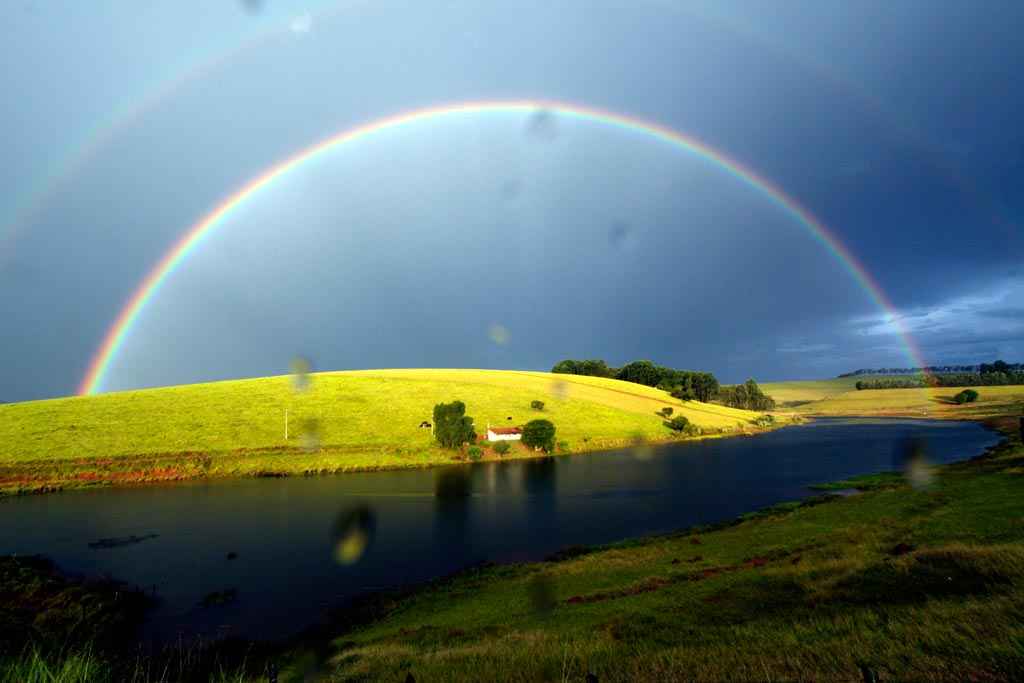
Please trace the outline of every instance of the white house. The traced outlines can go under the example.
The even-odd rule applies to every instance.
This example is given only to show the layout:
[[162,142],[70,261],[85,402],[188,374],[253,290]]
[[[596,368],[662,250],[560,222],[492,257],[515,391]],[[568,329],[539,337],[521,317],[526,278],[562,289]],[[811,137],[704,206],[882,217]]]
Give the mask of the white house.
[[488,424],[487,433],[487,440],[492,442],[499,441],[512,441],[521,440],[522,436],[520,428],[516,427],[492,427]]

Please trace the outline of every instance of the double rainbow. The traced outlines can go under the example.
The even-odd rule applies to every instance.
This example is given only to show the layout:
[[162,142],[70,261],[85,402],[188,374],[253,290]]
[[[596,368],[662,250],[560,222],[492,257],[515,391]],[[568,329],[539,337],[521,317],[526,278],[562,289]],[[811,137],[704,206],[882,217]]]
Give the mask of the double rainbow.
[[302,150],[270,167],[228,196],[190,228],[152,269],[125,304],[95,353],[79,388],[79,395],[93,394],[100,391],[113,363],[147,305],[178,266],[189,257],[216,228],[226,222],[237,208],[261,191],[269,188],[280,178],[336,148],[414,123],[451,117],[495,113],[522,113],[551,112],[565,118],[604,124],[657,139],[701,158],[724,170],[767,198],[803,226],[813,238],[822,244],[896,326],[912,364],[919,366],[925,365],[892,304],[864,267],[836,237],[802,205],[773,183],[732,158],[696,139],[656,122],[573,103],[542,100],[512,100],[508,101],[474,101],[440,105],[401,113],[345,130]]

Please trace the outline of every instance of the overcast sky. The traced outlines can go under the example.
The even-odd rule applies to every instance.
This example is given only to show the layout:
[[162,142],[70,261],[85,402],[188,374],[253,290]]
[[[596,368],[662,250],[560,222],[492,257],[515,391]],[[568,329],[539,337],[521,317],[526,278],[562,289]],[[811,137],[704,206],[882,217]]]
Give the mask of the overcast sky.
[[[165,2],[22,0],[4,4],[0,124],[0,400],[12,401],[72,394],[119,309],[165,252],[216,203],[275,162],[344,129],[407,110],[468,100],[538,98],[571,102],[655,121],[703,141],[770,179],[828,226],[890,297],[928,362],[1024,361],[1024,69],[1024,2],[889,1],[691,2],[684,0],[460,2],[213,0]],[[309,357],[318,370],[403,366],[547,369],[563,357],[602,357],[614,364],[640,358],[716,373],[722,381],[826,377],[857,368],[910,364],[896,327],[829,251],[786,212],[716,165],[645,135],[550,113],[458,116],[422,121],[338,148],[249,199],[171,276],[114,359],[105,390],[283,373],[295,355]]]

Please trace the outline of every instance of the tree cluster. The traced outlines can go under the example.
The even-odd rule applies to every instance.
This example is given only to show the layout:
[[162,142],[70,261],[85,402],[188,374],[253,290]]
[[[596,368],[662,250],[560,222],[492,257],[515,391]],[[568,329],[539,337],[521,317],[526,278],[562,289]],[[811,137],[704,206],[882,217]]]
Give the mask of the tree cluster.
[[748,379],[745,383],[733,386],[720,387],[719,391],[718,400],[725,405],[732,407],[757,411],[771,410],[775,408],[775,400],[764,393],[753,379]]
[[697,400],[705,402],[715,399],[719,386],[718,381],[712,373],[681,370],[659,365],[647,360],[634,361],[619,368],[610,367],[605,361],[597,359],[587,360],[576,360],[568,359],[559,362],[552,369],[553,373],[586,375],[612,378],[662,389],[683,400]]
[[918,375],[901,378],[883,378],[871,380],[858,380],[855,385],[857,390],[936,387],[1002,386],[1007,385],[1024,385],[1024,370],[1015,370],[1015,366],[999,361],[992,364],[980,364],[984,371],[973,373],[955,373],[931,375]]
[[965,389],[954,396],[954,401],[958,404],[962,404],[975,402],[979,396],[978,392],[972,389]]
[[1024,372],[1024,364],[1016,364],[1006,363],[1000,359],[991,364],[959,365],[941,365],[906,368],[891,368],[861,369],[839,375],[840,378],[867,375],[920,375],[983,374],[998,372],[1006,373],[1019,372]]
[[433,410],[434,432],[436,440],[444,447],[456,449],[461,448],[463,444],[475,442],[476,434],[473,427],[473,419],[465,414],[466,407],[463,402],[457,400],[450,403],[438,403]]

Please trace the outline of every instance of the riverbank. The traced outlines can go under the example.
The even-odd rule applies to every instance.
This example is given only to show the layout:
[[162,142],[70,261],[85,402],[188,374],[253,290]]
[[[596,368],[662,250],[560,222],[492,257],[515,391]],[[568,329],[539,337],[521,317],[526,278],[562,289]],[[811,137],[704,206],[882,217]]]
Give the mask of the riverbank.
[[862,666],[875,671],[885,680],[1012,680],[1024,674],[1024,450],[1015,431],[981,458],[941,468],[930,487],[918,490],[896,477],[880,486],[875,476],[843,483],[864,490],[853,497],[828,496],[771,508],[724,525],[565,554],[551,562],[479,569],[435,584],[409,595],[381,597],[375,604],[377,614],[369,624],[336,634],[323,664],[339,679],[401,679],[410,672],[419,680],[580,680],[590,671],[601,680],[862,680]]
[[[568,549],[544,562],[476,568],[405,591],[374,595],[338,615],[337,622],[286,644],[257,647],[231,642],[176,657],[207,663],[189,679],[265,680],[271,665],[281,671],[280,680],[300,680],[313,669],[336,680],[404,680],[409,672],[418,680],[581,680],[591,671],[601,680],[790,680],[796,678],[862,681],[861,666],[877,671],[883,679],[1008,680],[1024,675],[1024,494],[1024,449],[1014,430],[1007,440],[976,459],[940,468],[929,487],[916,489],[900,477],[864,476],[840,484],[862,492],[848,497],[824,495],[796,503],[784,503],[720,524],[601,547]],[[1016,419],[1004,418],[999,427],[1015,430]],[[61,667],[60,657],[46,660],[46,666]],[[107,668],[125,664],[114,658]]]
[[[589,453],[641,444],[664,443],[679,439],[665,427],[659,411],[668,408],[702,429],[703,438],[754,434],[765,430],[754,423],[759,413],[676,399],[654,388],[609,379],[534,372],[478,370],[380,370],[309,375],[298,386],[294,377],[281,377],[221,382],[0,406],[0,495],[199,479],[299,476],[430,467],[468,460],[468,454],[440,449],[422,423],[430,420],[434,403],[463,399],[480,432],[489,424],[523,424],[534,418],[550,419],[556,426],[557,453]],[[538,453],[519,447],[503,457],[484,447],[482,460],[538,457]],[[779,415],[775,427],[801,419]],[[545,403],[540,411],[530,407],[535,399]]]

